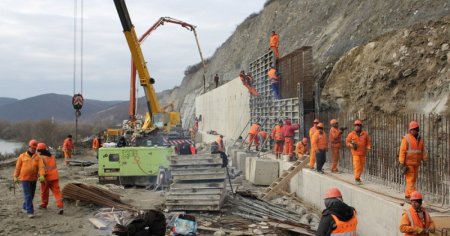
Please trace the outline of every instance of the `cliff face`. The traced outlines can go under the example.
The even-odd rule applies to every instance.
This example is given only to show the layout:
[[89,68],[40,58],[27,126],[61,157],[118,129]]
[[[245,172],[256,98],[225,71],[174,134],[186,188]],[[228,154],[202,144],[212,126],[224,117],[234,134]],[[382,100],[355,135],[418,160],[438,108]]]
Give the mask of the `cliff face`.
[[[315,63],[315,73],[318,78],[328,65],[333,64],[348,51],[356,46],[363,45],[389,32],[394,32],[412,25],[438,19],[450,13],[448,0],[419,0],[397,1],[393,0],[377,1],[344,0],[340,1],[318,0],[269,0],[261,12],[250,16],[238,26],[236,30],[216,51],[207,65],[207,90],[212,89],[212,76],[218,72],[222,80],[228,81],[236,77],[241,69],[247,70],[249,63],[255,59],[268,49],[268,41],[271,30],[275,30],[280,36],[280,52],[282,56],[302,46],[312,46]],[[181,111],[184,127],[191,126],[194,118],[194,105],[195,97],[203,92],[203,81],[202,70],[186,75],[179,87],[172,90],[171,95],[176,101],[177,108]],[[338,105],[326,100],[325,103],[332,106]],[[336,98],[326,95],[330,101]],[[324,79],[321,83],[326,87]]]

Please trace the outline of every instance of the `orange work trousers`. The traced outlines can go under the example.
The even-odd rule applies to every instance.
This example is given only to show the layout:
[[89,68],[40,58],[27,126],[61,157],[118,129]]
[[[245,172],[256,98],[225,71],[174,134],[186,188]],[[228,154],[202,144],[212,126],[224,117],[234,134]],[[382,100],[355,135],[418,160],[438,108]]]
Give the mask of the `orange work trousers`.
[[279,57],[279,52],[278,47],[270,47],[274,53],[276,58],[278,59]]
[[285,137],[284,144],[284,155],[289,155],[291,157],[293,153],[293,139],[290,137]]
[[258,148],[259,144],[259,141],[256,134],[249,134],[249,142],[248,140],[249,144],[248,149],[250,149],[252,145],[253,141],[254,142],[256,147]]
[[315,152],[311,147],[310,151],[310,155],[309,166],[310,169],[314,169],[314,167],[316,160],[315,156]]
[[416,191],[415,184],[416,183],[419,171],[419,166],[411,165],[407,165],[408,170],[407,171],[405,175],[406,184],[405,191],[405,197],[410,197],[412,192]]
[[281,140],[275,140],[274,149],[274,153],[277,154],[282,154],[283,150],[283,141]]
[[359,155],[353,155],[353,160],[354,178],[356,180],[360,180],[361,175],[363,171],[365,162],[365,156]]
[[45,208],[47,207],[49,198],[49,190],[51,190],[55,198],[55,200],[57,207],[61,209],[63,208],[63,204],[62,197],[59,185],[59,180],[57,179],[58,180],[46,181],[42,183],[41,184],[41,206]]
[[338,148],[331,148],[331,171],[333,172],[337,172],[338,170],[337,166],[338,166],[339,161],[340,157],[340,152],[339,154],[340,148],[336,147]]

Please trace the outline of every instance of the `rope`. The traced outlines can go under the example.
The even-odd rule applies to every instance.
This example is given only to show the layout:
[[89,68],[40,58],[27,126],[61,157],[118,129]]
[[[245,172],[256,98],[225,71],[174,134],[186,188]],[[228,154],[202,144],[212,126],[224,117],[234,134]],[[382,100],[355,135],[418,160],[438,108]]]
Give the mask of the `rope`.
[[[74,23],[73,46],[73,94],[77,94],[77,39],[77,28],[78,24],[77,20],[78,14],[78,0],[74,0]],[[80,87],[79,93],[82,94],[83,92],[83,79],[84,69],[83,65],[84,43],[84,17],[83,0],[80,0],[80,7],[79,5],[80,11],[80,52],[79,50],[80,56]]]
[[74,42],[73,47],[73,94],[75,94],[76,90],[76,48],[77,36],[76,32],[77,24],[77,0],[74,0],[74,34],[73,38]]
[[84,31],[84,25],[83,21],[84,19],[83,12],[84,14],[83,5],[84,0],[80,0],[81,2],[81,23],[80,42],[80,80],[80,92],[82,95],[83,91],[83,53]]

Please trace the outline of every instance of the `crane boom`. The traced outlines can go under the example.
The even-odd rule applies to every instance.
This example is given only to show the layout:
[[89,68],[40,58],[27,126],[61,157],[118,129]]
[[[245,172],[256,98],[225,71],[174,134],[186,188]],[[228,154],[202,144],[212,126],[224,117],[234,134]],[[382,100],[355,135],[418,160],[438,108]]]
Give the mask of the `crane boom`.
[[162,112],[153,86],[154,81],[151,77],[146,65],[143,55],[134,27],[132,23],[124,0],[114,0],[115,5],[120,19],[127,42],[135,65],[139,75],[140,84],[144,87],[145,95],[147,99],[147,106],[151,117],[153,120],[153,114],[155,113]]
[[[142,34],[138,41],[140,45],[145,41],[152,32],[165,23],[177,24],[184,28],[193,32],[195,37],[196,42],[202,63],[203,67],[203,76],[205,82],[206,72],[206,65],[205,65],[202,53],[195,28],[196,26],[180,20],[169,17],[160,17],[146,32]],[[129,113],[130,120],[133,121],[136,119],[136,89],[135,85],[136,77],[136,67],[132,57],[131,62],[130,90]]]

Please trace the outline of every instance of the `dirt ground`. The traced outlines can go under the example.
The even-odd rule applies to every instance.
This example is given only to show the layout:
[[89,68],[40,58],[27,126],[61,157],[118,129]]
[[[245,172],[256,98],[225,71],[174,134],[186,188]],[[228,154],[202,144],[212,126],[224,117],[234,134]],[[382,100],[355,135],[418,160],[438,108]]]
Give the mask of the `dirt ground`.
[[[12,176],[14,169],[14,165],[4,167],[0,167],[0,188],[2,192],[0,200],[0,235],[76,235],[82,236],[95,235],[110,235],[111,230],[99,230],[95,229],[88,219],[96,214],[99,207],[82,203],[76,206],[74,201],[65,200],[64,215],[58,215],[53,195],[50,193],[50,202],[47,210],[36,209],[40,202],[39,182],[34,200],[35,214],[35,218],[29,219],[25,214],[21,212],[21,207],[23,202],[22,187],[20,186],[16,188],[15,195],[12,187]],[[144,189],[112,189],[111,191],[116,192],[123,196],[123,201],[142,209],[150,209],[159,208],[164,202],[164,195],[160,192],[149,191]],[[83,170],[83,167],[75,166],[66,167],[63,163],[63,159],[58,159],[58,164],[60,179],[60,184],[61,190],[68,182],[81,182],[91,184],[96,184],[98,180],[97,176],[86,176],[79,172]],[[86,155],[73,157],[77,159],[90,160],[95,160],[94,152],[90,152]]]

